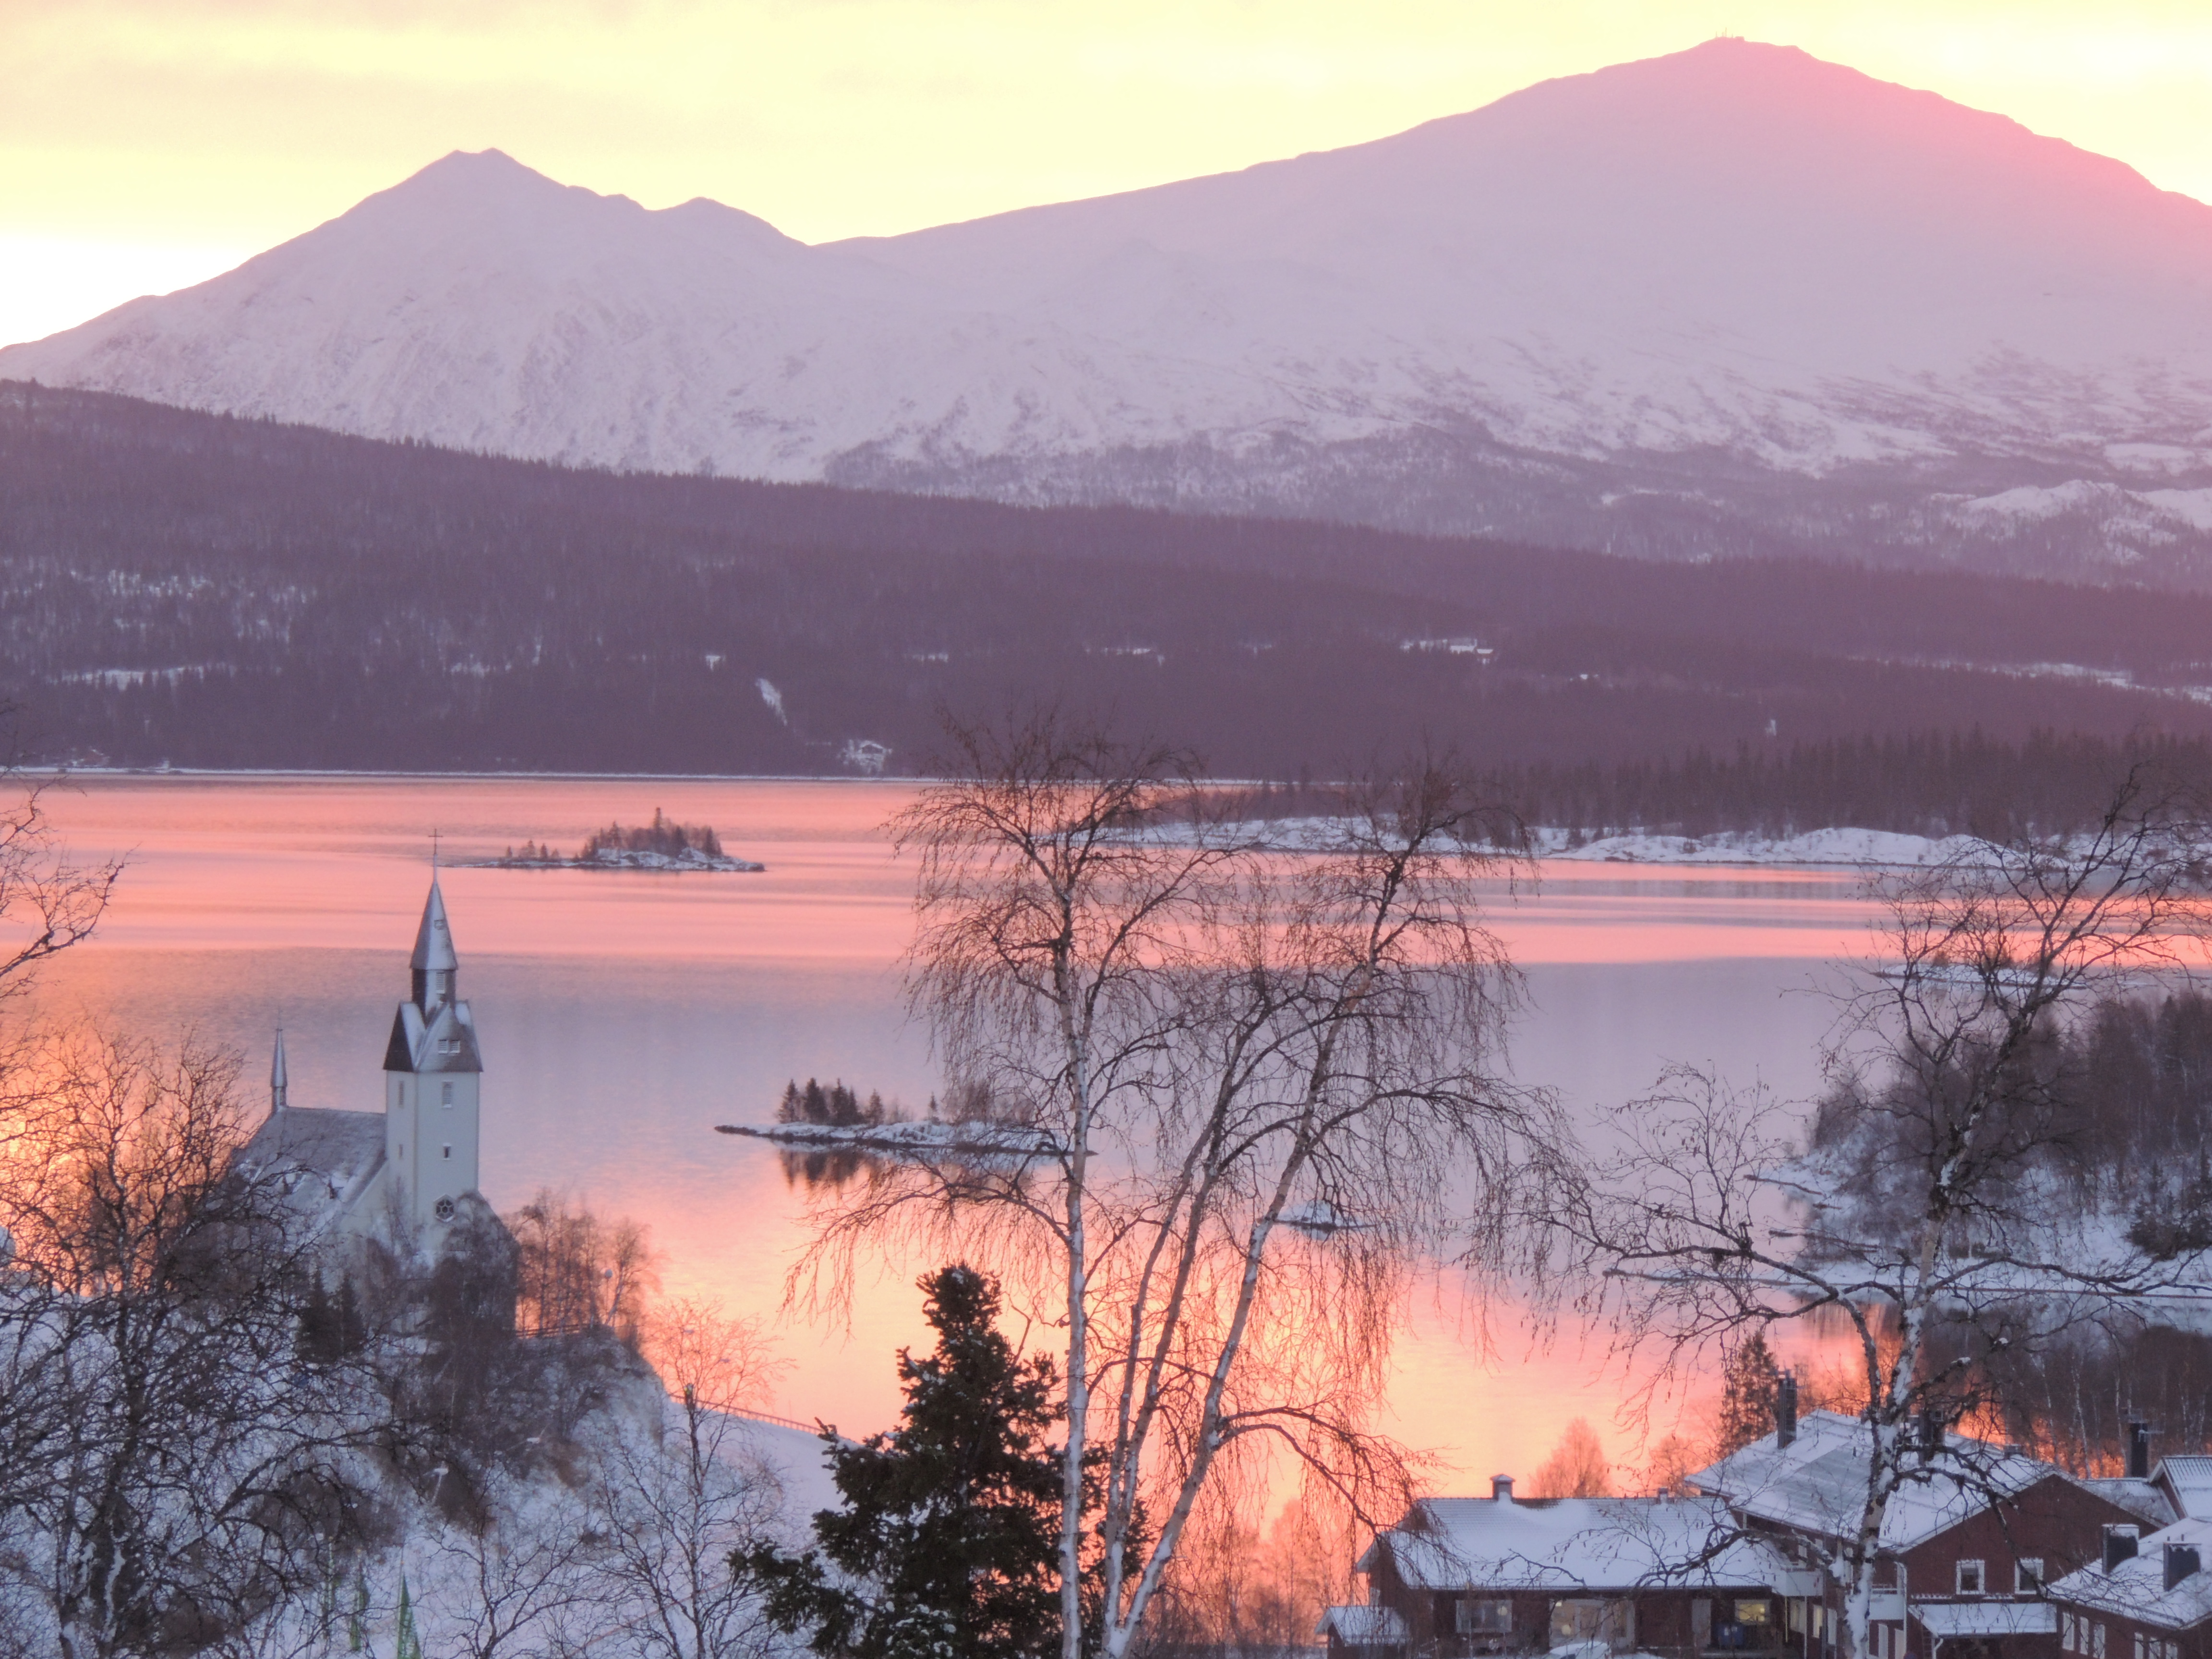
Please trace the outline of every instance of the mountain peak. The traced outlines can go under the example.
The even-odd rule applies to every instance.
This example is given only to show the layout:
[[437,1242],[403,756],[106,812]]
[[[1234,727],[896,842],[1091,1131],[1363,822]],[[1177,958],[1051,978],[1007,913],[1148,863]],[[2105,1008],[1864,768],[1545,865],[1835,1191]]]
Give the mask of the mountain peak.
[[[1221,174],[888,238],[808,248],[747,214],[700,198],[660,210],[555,181],[499,151],[456,152],[234,273],[0,356],[0,374],[546,459],[1049,499],[1121,500],[1368,519],[1416,528],[1605,537],[1651,500],[1792,501],[1789,477],[1892,479],[1886,526],[1952,513],[1928,492],[1948,467],[1968,500],[2155,463],[2182,494],[2211,486],[2212,208],[2154,190],[2127,167],[1993,116],[1780,46],[1723,37],[1672,54],[1553,81],[1382,140]],[[1823,520],[1790,544],[1852,545],[1863,529]]]

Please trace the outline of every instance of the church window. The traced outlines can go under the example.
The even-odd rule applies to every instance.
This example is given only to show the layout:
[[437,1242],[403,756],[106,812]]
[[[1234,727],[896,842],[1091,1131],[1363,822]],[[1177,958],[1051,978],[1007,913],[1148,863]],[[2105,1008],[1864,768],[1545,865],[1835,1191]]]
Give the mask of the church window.
[[449,1144],[441,1147],[441,1156],[444,1159],[450,1160],[453,1148]]
[[451,1082],[446,1082],[441,1085],[441,1105],[446,1108],[451,1108],[454,1103],[454,1085]]

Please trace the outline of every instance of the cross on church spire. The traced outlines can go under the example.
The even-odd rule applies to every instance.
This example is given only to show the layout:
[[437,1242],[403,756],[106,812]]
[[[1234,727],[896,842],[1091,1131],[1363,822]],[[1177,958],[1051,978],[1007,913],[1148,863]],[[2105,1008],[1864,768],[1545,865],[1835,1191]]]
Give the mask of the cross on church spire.
[[433,844],[432,862],[434,870],[439,865],[439,843],[441,831],[434,826],[429,834]]

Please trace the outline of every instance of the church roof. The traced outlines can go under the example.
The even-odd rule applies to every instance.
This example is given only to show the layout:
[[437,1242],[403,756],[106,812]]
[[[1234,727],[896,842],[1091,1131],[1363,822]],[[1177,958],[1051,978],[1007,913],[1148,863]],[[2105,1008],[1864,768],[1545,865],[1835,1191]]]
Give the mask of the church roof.
[[483,1069],[469,1006],[465,1000],[441,1005],[427,1016],[412,1000],[398,1004],[387,1045],[383,1070],[421,1073],[481,1073]]
[[286,1193],[305,1209],[349,1208],[385,1165],[386,1119],[384,1113],[295,1108],[266,1118],[238,1155],[239,1166],[284,1177]]
[[427,971],[457,971],[458,963],[441,890],[434,873],[410,963],[411,969]]

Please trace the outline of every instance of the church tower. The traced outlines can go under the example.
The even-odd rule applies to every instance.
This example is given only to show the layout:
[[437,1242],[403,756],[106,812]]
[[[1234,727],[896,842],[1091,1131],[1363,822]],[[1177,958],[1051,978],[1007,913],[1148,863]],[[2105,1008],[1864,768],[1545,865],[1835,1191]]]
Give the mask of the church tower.
[[480,1058],[470,1006],[457,995],[458,960],[435,870],[410,960],[410,995],[398,1006],[385,1060],[386,1177],[415,1226],[433,1236],[453,1216],[456,1200],[477,1188]]

